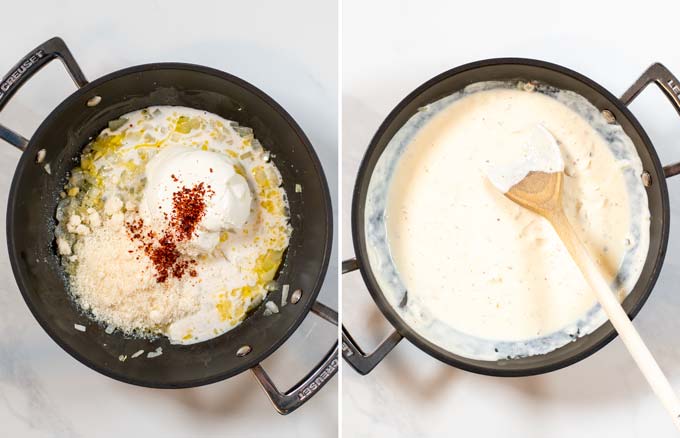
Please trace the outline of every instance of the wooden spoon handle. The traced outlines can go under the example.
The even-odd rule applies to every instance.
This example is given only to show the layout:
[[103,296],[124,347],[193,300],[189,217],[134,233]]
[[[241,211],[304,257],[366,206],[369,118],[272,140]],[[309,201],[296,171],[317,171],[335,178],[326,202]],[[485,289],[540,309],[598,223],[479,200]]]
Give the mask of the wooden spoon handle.
[[592,289],[606,314],[651,387],[666,409],[671,415],[676,426],[680,431],[680,403],[673,389],[649,350],[643,341],[612,291],[606,280],[602,277],[599,267],[590,256],[587,250],[569,223],[563,211],[560,209],[548,218]]

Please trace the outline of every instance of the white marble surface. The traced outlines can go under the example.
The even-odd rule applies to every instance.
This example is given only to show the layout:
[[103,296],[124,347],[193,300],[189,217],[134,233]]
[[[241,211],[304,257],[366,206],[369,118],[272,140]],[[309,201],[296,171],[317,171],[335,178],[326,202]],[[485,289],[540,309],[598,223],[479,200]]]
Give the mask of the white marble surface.
[[[671,30],[676,28],[675,2],[648,0],[633,8],[624,6],[628,2],[560,1],[411,2],[343,0],[342,95],[343,110],[342,199],[342,256],[353,256],[349,222],[351,196],[356,170],[371,136],[389,111],[411,90],[438,73],[467,62],[492,57],[511,56],[532,57],[562,64],[585,74],[619,96],[651,62],[660,61],[680,75],[680,59]],[[343,368],[342,417],[343,435],[349,437],[388,436],[392,437],[473,436],[480,438],[504,436],[528,438],[587,436],[608,436],[620,438],[676,436],[676,432],[618,339],[593,356],[564,370],[529,378],[502,379],[475,375],[444,365],[403,340],[369,376],[361,377],[347,366]],[[669,250],[657,286],[635,323],[675,387],[680,391],[680,317],[680,297],[677,286],[680,281],[680,179],[671,179],[669,188],[672,212]],[[680,118],[657,89],[649,89],[631,107],[649,134],[664,163],[680,160]],[[343,278],[343,321],[365,349],[370,351],[388,332],[388,326],[367,293],[357,273]]]
[[[333,194],[337,191],[337,6],[336,2],[297,1],[277,2],[155,1],[100,2],[78,1],[41,2],[31,1],[2,3],[0,71],[5,72],[32,48],[55,34],[64,38],[89,79],[132,65],[157,61],[182,61],[206,65],[236,74],[264,90],[285,107],[301,125],[321,156]],[[0,241],[0,437],[115,437],[158,436],[169,437],[333,437],[337,436],[337,377],[303,408],[285,418],[276,414],[249,372],[207,387],[183,390],[151,390],[120,383],[100,375],[78,363],[53,343],[32,318],[16,287],[9,264],[3,230]],[[28,136],[48,113],[74,89],[60,63],[52,63],[19,92],[0,117],[0,121]],[[318,361],[336,337],[335,329],[311,315],[287,343],[263,363],[281,389],[288,387]],[[0,149],[0,202],[4,207],[19,152],[4,143]],[[337,308],[336,263],[334,259],[320,299]],[[0,228],[4,230],[5,215],[0,213]]]

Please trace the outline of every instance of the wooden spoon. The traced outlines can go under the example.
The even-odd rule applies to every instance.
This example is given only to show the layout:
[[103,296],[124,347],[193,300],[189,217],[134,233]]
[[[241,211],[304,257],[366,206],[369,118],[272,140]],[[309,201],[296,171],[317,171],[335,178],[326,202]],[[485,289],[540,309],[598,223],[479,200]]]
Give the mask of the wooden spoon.
[[620,337],[656,395],[673,418],[674,423],[680,431],[680,402],[670,384],[636,330],[595,263],[571,226],[563,210],[561,199],[563,172],[546,173],[533,171],[529,173],[519,182],[511,187],[504,195],[519,205],[545,217],[552,225],[581,271]]

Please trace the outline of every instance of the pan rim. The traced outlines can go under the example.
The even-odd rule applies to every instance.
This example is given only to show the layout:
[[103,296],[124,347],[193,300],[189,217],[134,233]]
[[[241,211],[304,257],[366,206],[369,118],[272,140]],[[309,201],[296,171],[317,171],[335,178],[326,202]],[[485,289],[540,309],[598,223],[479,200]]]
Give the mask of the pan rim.
[[[34,318],[55,343],[79,362],[103,375],[125,383],[151,388],[164,389],[198,387],[227,379],[243,372],[262,362],[279,348],[298,328],[304,319],[308,316],[326,277],[332,251],[333,231],[333,214],[330,193],[327,180],[320,161],[310,141],[299,125],[285,109],[266,93],[243,79],[223,71],[209,67],[195,64],[174,62],[161,62],[137,65],[118,70],[102,76],[80,88],[66,98],[45,118],[32,136],[27,147],[22,153],[14,173],[8,196],[6,219],[7,244],[10,262],[16,283],[26,304]],[[17,201],[16,193],[20,176],[27,165],[31,165],[38,145],[32,139],[39,137],[45,129],[50,119],[101,84],[120,77],[155,70],[182,70],[211,75],[223,80],[233,83],[257,96],[280,115],[305,147],[318,176],[326,221],[324,233],[322,262],[314,283],[314,288],[308,292],[309,299],[294,321],[269,348],[255,354],[243,357],[243,361],[239,366],[205,378],[191,379],[174,381],[170,383],[159,380],[137,379],[99,366],[61,339],[39,315],[27,292],[27,281],[20,265],[14,238],[15,221],[13,215]]]
[[522,377],[552,372],[573,364],[595,353],[614,339],[617,335],[609,320],[597,330],[605,329],[607,333],[590,347],[569,356],[541,365],[531,366],[521,369],[504,368],[498,361],[485,361],[469,359],[450,352],[427,340],[406,324],[387,301],[379,287],[369,264],[366,244],[364,222],[364,208],[368,185],[373,169],[369,172],[369,162],[376,154],[381,155],[384,149],[378,151],[378,144],[392,123],[412,101],[436,84],[451,77],[467,71],[490,66],[517,65],[544,68],[570,77],[588,86],[610,102],[626,117],[640,137],[650,155],[654,172],[653,179],[659,186],[661,197],[662,223],[660,239],[661,243],[656,253],[656,259],[650,274],[647,287],[628,314],[631,319],[635,317],[647,300],[657,280],[664,261],[669,236],[670,208],[666,181],[663,177],[663,169],[657,153],[645,131],[626,105],[606,89],[591,79],[577,72],[557,64],[535,59],[515,57],[502,57],[485,59],[464,64],[441,73],[421,84],[400,101],[387,115],[371,139],[361,161],[352,193],[351,216],[352,238],[355,255],[363,281],[377,307],[395,329],[419,349],[440,361],[463,370],[479,374],[500,377]]

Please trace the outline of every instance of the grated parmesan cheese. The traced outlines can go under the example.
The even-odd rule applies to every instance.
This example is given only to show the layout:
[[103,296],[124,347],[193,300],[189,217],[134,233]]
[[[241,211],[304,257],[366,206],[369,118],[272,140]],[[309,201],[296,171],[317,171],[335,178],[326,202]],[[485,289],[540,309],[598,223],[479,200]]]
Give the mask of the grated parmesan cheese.
[[79,304],[84,308],[90,310],[98,320],[106,321],[110,325],[118,328],[127,333],[143,330],[149,330],[160,324],[167,324],[196,311],[199,304],[197,294],[190,285],[184,285],[174,279],[162,284],[156,281],[154,269],[150,261],[127,236],[124,226],[109,220],[99,227],[92,230],[87,239],[81,239],[76,252],[79,260],[79,264],[73,276],[72,286]]

